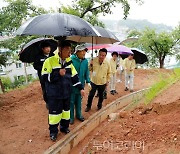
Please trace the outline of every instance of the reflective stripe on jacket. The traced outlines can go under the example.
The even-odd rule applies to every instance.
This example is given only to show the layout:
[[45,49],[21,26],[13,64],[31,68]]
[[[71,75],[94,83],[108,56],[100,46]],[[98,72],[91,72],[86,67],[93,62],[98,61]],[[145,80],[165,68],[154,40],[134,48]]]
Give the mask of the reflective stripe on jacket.
[[[53,97],[59,99],[65,99],[70,97],[71,91],[71,86],[75,86],[76,87],[80,90],[83,89],[81,82],[80,82],[76,71],[73,65],[72,64],[71,58],[66,58],[64,64],[57,53],[56,55],[46,59],[43,65],[42,71],[42,75],[45,82],[46,90],[48,98],[49,97]],[[60,69],[62,69],[65,68],[66,70],[66,72],[64,76],[61,76],[59,73]]]

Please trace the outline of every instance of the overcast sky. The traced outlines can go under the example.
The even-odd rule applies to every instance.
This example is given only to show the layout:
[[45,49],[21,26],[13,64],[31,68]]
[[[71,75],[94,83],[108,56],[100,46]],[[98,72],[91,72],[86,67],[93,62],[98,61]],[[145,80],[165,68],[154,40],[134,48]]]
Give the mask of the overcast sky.
[[[174,27],[178,25],[178,22],[180,22],[180,0],[144,0],[144,4],[140,6],[138,5],[134,2],[136,0],[129,0],[129,1],[131,5],[130,13],[128,17],[128,18],[133,19],[146,19],[151,22],[154,23],[161,23],[172,26]],[[39,5],[40,3],[43,7],[47,8],[51,7],[55,8],[58,6],[59,2],[65,5],[70,4],[72,0],[43,0],[43,4],[41,4],[39,0],[33,0],[33,3]],[[115,19],[123,19],[123,11],[121,7],[121,5],[119,5],[112,9],[114,13],[110,15],[106,15],[105,17],[102,18]]]
[[[180,0],[144,0],[144,4],[140,6],[138,5],[134,2],[136,0],[129,0],[129,1],[131,5],[130,13],[128,17],[128,18],[133,19],[146,19],[151,22],[154,23],[162,23],[173,27],[177,26],[180,21],[180,8],[179,10],[180,4]],[[33,0],[33,4],[38,5],[40,5],[46,8],[47,9],[51,7],[53,8],[57,8],[57,5],[58,7],[60,3],[65,5],[70,4],[72,0]],[[121,7],[121,5],[117,5],[115,9],[114,7],[113,10],[114,13],[110,15],[106,15],[105,17],[100,17],[103,18],[112,19],[116,19],[118,20],[123,19],[123,11]],[[3,0],[0,0],[0,6],[4,5],[2,4]]]

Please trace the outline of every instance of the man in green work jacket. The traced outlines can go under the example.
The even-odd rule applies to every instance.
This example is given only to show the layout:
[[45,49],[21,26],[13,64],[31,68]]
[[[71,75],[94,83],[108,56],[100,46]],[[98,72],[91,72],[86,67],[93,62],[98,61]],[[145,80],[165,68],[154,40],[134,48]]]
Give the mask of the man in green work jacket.
[[[72,62],[77,72],[81,83],[84,88],[86,82],[87,84],[88,82],[88,86],[90,89],[90,79],[89,75],[88,62],[85,56],[87,49],[85,46],[86,45],[79,45],[75,47],[75,52],[71,57]],[[81,110],[81,106],[82,98],[79,89],[76,87],[72,87],[71,97],[70,102],[70,124],[73,124],[74,122],[74,109],[75,107],[76,114],[76,118],[82,122],[84,121],[84,117],[82,115]]]
[[42,76],[45,82],[45,83],[47,94],[49,109],[49,116],[48,116],[50,135],[50,139],[54,141],[57,139],[58,130],[58,126],[60,126],[60,131],[66,134],[70,132],[69,128],[70,116],[70,102],[71,90],[72,86],[78,88],[82,96],[84,96],[84,92],[83,87],[80,81],[79,80],[77,72],[74,67],[71,60],[70,56],[71,48],[71,44],[67,41],[60,41],[58,45],[58,49],[55,55],[51,57],[46,59],[43,65],[42,72]]

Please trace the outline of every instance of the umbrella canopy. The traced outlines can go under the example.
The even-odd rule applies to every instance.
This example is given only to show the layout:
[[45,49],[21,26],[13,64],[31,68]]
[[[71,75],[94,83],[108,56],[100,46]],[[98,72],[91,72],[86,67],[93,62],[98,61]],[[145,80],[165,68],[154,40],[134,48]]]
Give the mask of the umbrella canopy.
[[125,55],[133,54],[133,53],[130,48],[126,47],[127,46],[120,45],[114,44],[116,45],[111,45],[111,46],[106,48],[108,52],[113,53],[113,52],[117,52],[119,54],[127,54]]
[[100,36],[96,36],[92,37],[90,36],[86,37],[80,36],[71,36],[67,37],[67,40],[69,40],[77,42],[82,42],[96,44],[112,44],[116,42],[119,42],[118,38],[111,32],[108,30],[104,28],[96,26],[93,27],[99,32]]
[[89,43],[86,43],[86,46],[88,50],[92,50],[93,49],[98,50],[96,49],[106,48],[112,46],[109,44],[99,44],[91,46],[93,45]]
[[[142,51],[136,48],[131,48],[131,50],[134,54],[134,58],[137,64],[142,64],[148,61],[148,59],[145,53]],[[122,55],[120,56],[124,59],[128,57],[128,55]]]
[[37,55],[39,55],[41,51],[42,51],[40,46],[42,42],[47,42],[49,43],[51,48],[51,52],[54,52],[57,48],[57,41],[54,40],[49,38],[36,38],[38,39],[34,39],[27,43],[22,49],[19,54],[20,59],[19,57],[19,59],[23,62],[25,62],[29,63],[34,62],[35,58],[36,60]]
[[131,48],[131,49],[134,54],[134,58],[136,62],[136,63],[141,64],[142,64],[148,61],[147,55],[142,51],[136,48]]
[[20,26],[16,32],[17,35],[42,35],[61,36],[71,36],[75,35],[84,36],[100,36],[100,35],[97,31],[92,25],[81,18],[78,17],[73,15],[62,13],[48,13],[50,14],[45,14],[37,16],[34,17],[30,19],[22,25]]
[[[116,42],[119,42],[119,39],[110,31],[104,28],[96,26],[94,26],[97,31],[99,32],[102,37],[104,37],[104,40],[106,37],[107,41],[108,39],[110,43],[108,44],[112,44]],[[102,42],[102,44],[106,44],[104,43]],[[97,43],[95,44],[99,44],[101,43]],[[107,42],[106,39],[105,41]]]

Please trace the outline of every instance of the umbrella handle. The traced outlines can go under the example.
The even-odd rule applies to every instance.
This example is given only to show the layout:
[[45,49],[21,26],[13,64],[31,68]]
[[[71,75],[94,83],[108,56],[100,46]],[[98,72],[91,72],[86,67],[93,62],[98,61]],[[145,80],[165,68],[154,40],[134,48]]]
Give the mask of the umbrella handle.
[[[93,60],[93,35],[92,37],[92,62]],[[93,71],[93,65],[92,67],[92,73]]]

